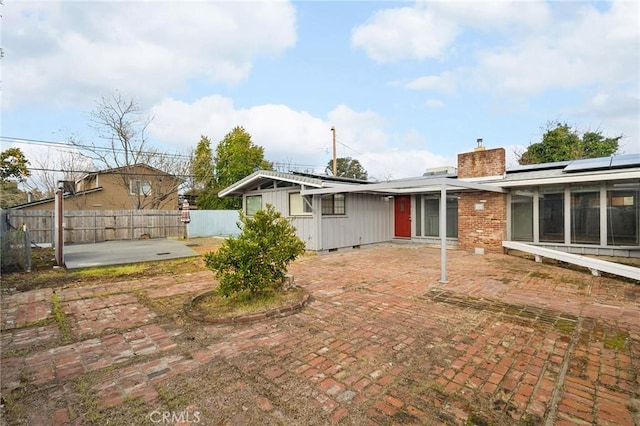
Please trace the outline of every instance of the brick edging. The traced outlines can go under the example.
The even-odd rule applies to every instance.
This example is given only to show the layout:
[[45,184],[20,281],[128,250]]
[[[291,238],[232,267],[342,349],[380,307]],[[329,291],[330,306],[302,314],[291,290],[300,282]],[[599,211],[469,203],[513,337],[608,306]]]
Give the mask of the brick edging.
[[300,311],[310,302],[311,295],[307,290],[301,289],[307,294],[304,294],[301,301],[296,303],[278,308],[256,313],[226,317],[214,317],[198,311],[194,310],[193,306],[196,301],[215,292],[217,290],[210,290],[199,294],[187,300],[183,305],[184,311],[189,318],[213,324],[221,324],[246,323],[291,315]]

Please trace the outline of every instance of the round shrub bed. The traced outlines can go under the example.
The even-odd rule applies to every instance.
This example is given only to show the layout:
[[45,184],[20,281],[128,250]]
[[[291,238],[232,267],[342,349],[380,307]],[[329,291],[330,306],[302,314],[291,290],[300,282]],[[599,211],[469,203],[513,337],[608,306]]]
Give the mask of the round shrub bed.
[[239,323],[245,323],[287,316],[298,312],[309,303],[311,294],[301,287],[297,287],[274,295],[279,300],[273,301],[263,298],[257,300],[240,301],[235,298],[225,298],[219,295],[217,290],[209,290],[187,300],[184,304],[184,310],[187,316],[195,320],[216,324]]

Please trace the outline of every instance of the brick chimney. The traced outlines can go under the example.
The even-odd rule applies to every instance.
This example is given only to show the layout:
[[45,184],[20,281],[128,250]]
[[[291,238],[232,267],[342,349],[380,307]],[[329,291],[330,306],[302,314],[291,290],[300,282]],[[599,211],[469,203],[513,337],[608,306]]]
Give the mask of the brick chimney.
[[[506,221],[506,194],[481,191],[464,191],[459,194],[458,207],[458,223],[459,227],[458,238],[459,249],[473,251],[478,254],[482,254],[486,251],[499,253],[502,249],[501,244],[505,237]],[[504,148],[486,149],[482,146],[482,140],[478,139],[478,147],[472,152],[458,154],[458,179],[462,179],[501,176],[505,173],[505,152]]]
[[500,176],[504,174],[506,169],[505,151],[503,148],[489,149],[485,149],[482,145],[482,139],[478,139],[479,146],[475,148],[473,152],[458,154],[458,179],[494,176]]

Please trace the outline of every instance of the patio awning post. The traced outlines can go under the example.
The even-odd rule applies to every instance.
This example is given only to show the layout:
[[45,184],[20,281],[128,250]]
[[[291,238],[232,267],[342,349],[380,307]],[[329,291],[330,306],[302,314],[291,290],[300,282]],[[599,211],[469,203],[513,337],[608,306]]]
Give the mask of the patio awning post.
[[446,233],[447,227],[446,214],[447,210],[446,205],[447,201],[446,190],[447,186],[445,182],[442,182],[441,187],[440,203],[439,226],[439,230],[441,241],[441,277],[439,282],[445,284],[447,283],[447,272],[446,268],[447,256],[447,242]]

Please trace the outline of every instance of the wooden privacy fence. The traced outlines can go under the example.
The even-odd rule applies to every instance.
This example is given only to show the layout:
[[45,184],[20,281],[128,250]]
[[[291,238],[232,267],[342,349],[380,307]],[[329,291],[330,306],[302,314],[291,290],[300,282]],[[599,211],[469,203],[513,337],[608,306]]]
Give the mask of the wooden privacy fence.
[[[90,243],[113,240],[125,240],[130,239],[180,237],[185,234],[185,226],[180,219],[180,210],[79,210],[79,211],[65,211],[63,224],[65,243]],[[9,222],[16,228],[21,228],[24,224],[29,231],[32,241],[36,243],[53,244],[54,238],[54,212],[50,210],[9,210]]]

